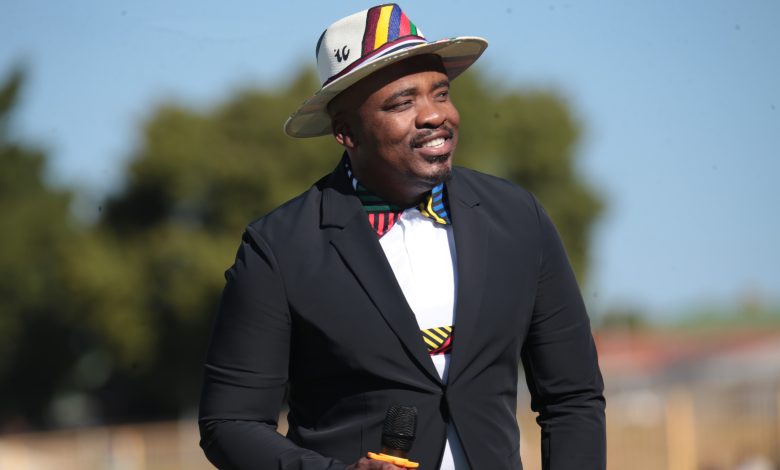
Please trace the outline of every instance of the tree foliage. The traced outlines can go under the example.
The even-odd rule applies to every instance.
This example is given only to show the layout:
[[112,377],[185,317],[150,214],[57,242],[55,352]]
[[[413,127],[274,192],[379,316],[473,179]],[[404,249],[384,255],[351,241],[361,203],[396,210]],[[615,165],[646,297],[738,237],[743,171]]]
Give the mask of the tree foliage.
[[[140,131],[140,142],[128,165],[125,184],[105,201],[97,224],[77,227],[67,212],[69,194],[46,187],[42,180],[43,155],[1,140],[3,227],[14,227],[6,236],[0,266],[0,288],[10,301],[3,304],[0,331],[25,338],[22,345],[1,345],[0,379],[15,377],[16,369],[56,365],[63,371],[44,385],[46,395],[29,399],[22,417],[32,424],[44,424],[69,404],[80,403],[85,415],[107,422],[169,417],[192,411],[198,399],[201,366],[211,320],[224,282],[223,273],[230,265],[245,224],[304,190],[335,166],[342,152],[332,138],[290,139],[280,130],[287,116],[317,87],[315,75],[307,69],[276,90],[244,90],[211,109],[202,112],[169,102],[154,109]],[[601,205],[573,168],[578,127],[563,101],[551,93],[506,91],[490,85],[477,72],[469,72],[454,82],[453,97],[461,112],[461,136],[456,162],[519,182],[538,196],[559,227],[578,275],[585,273],[588,233]],[[58,334],[46,335],[45,357],[25,358],[23,352],[39,342],[37,330],[42,322]],[[11,78],[0,94],[0,123],[8,110],[22,79]],[[29,372],[24,387],[33,387]],[[0,419],[11,419],[7,409]]]
[[0,224],[2,228],[0,258],[0,330],[0,389],[0,424],[13,423],[25,417],[40,422],[42,415],[37,407],[50,401],[58,384],[66,380],[67,354],[50,354],[49,347],[57,351],[70,351],[79,340],[75,335],[69,336],[69,317],[73,313],[67,301],[69,296],[65,284],[65,271],[62,267],[63,260],[68,259],[70,246],[77,234],[69,216],[70,193],[49,188],[44,182],[45,156],[40,150],[12,141],[8,128],[24,77],[22,70],[14,70],[0,85]]

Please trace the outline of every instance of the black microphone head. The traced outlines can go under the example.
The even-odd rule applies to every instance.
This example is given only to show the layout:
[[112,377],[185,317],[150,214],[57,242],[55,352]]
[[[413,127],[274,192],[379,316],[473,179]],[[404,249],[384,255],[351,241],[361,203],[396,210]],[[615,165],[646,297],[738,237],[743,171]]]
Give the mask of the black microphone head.
[[409,451],[415,438],[417,415],[417,408],[413,406],[393,405],[388,408],[384,422],[382,436],[382,446],[386,448],[405,452]]

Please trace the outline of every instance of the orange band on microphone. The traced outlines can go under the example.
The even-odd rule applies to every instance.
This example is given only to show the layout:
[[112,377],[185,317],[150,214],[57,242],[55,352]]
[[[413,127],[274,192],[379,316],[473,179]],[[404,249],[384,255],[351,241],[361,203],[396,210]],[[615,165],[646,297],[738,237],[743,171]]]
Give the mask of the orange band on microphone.
[[371,452],[367,453],[369,459],[387,462],[391,463],[399,467],[411,469],[415,469],[419,467],[419,463],[411,461],[407,459],[388,455],[380,453],[379,454]]

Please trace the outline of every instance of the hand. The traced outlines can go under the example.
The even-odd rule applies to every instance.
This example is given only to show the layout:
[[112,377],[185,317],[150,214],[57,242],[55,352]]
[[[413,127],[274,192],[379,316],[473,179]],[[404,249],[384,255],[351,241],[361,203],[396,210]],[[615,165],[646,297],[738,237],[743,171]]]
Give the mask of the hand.
[[362,458],[354,464],[347,467],[347,470],[397,470],[402,468],[389,463],[376,460],[372,460],[364,457]]

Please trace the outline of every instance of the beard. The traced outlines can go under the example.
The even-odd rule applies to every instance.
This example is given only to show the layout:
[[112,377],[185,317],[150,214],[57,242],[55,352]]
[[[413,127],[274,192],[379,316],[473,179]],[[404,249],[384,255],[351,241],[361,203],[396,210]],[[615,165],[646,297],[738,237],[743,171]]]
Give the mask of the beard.
[[431,189],[439,184],[446,182],[450,180],[452,176],[452,170],[451,166],[447,166],[440,169],[440,170],[429,175],[428,176],[427,180],[431,185]]
[[442,183],[449,181],[452,176],[452,167],[446,163],[451,159],[451,154],[432,157],[426,157],[425,160],[433,166],[433,170],[423,175],[411,175],[420,182],[426,192],[427,191]]

